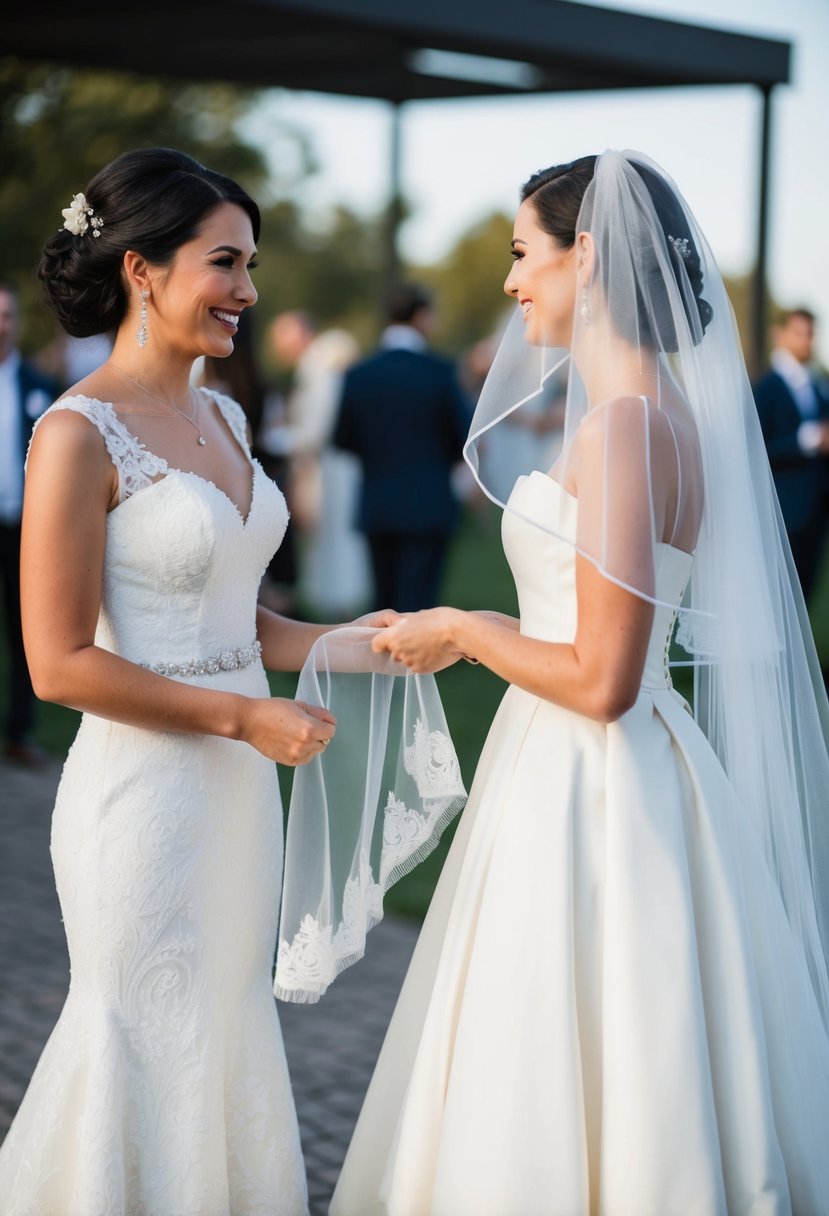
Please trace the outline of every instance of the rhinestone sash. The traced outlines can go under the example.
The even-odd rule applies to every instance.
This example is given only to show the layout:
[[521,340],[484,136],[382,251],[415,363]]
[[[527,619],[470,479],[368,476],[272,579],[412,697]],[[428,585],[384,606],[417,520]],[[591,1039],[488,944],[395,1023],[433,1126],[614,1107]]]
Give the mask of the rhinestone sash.
[[181,663],[141,663],[142,667],[157,674],[168,676],[191,676],[214,675],[221,672],[239,670],[249,667],[261,657],[262,647],[258,639],[247,647],[225,650],[210,658]]

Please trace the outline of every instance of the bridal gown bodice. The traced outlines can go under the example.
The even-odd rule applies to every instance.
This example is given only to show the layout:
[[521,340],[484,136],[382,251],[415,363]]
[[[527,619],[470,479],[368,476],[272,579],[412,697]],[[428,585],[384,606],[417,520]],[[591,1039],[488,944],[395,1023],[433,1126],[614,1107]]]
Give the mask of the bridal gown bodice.
[[[251,465],[252,498],[246,519],[221,489],[196,474],[169,469],[165,462],[133,445],[120,468],[124,500],[108,514],[102,600],[97,643],[137,663],[177,664],[247,647],[256,639],[256,599],[263,571],[282,538],[288,518],[283,497],[257,464]],[[117,417],[104,418],[112,446],[121,437]],[[242,421],[236,421],[236,442],[245,443]]]
[[[275,765],[245,743],[212,736],[141,729],[85,714],[64,768],[53,817],[52,854],[71,960],[70,994],[0,1155],[0,1211],[9,1216],[301,1216],[307,1209],[303,1162],[271,982],[282,863],[282,816]],[[136,442],[109,404],[74,396],[53,406],[82,414],[100,433],[119,477],[119,503],[108,513],[97,645],[177,681],[248,696],[270,696],[256,641],[256,600],[262,573],[285,532],[287,512],[283,496],[255,462],[251,462],[252,500],[246,519],[222,490],[194,473],[175,470]],[[214,394],[215,404],[248,459],[244,414],[235,403]]]
[[[721,765],[671,682],[666,660],[675,614],[693,565],[693,556],[661,543],[654,551],[656,605],[639,695],[628,711],[607,725],[514,686],[507,689],[481,754],[468,802],[438,883],[331,1203],[330,1216],[828,1216],[829,1194],[825,1130],[829,1123],[829,1043],[803,959],[751,824],[737,804]],[[573,642],[577,630],[576,535],[578,501],[547,475],[536,473],[517,481],[502,520],[504,548],[517,585],[521,633],[552,642]]]
[[[547,474],[535,472],[520,479],[510,501],[516,512],[507,509],[503,518],[504,547],[515,579],[522,633],[540,639],[557,642],[572,642],[576,632],[577,616],[575,548],[576,526],[577,500]],[[655,546],[655,609],[641,685],[643,689],[657,691],[671,688],[667,658],[677,610],[693,565],[693,556],[667,543]],[[531,532],[526,531],[530,520],[537,520],[540,525]]]

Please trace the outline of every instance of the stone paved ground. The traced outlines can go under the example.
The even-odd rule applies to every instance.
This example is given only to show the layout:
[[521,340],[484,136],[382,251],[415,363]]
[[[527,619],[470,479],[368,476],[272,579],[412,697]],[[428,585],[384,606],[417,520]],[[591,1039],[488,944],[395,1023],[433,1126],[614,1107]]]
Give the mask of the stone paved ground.
[[[51,809],[61,766],[55,761],[44,772],[31,773],[0,762],[0,1137],[4,1136],[65,998],[68,979],[66,950],[48,851]],[[341,976],[318,1006],[279,1005],[306,1160],[312,1216],[324,1214],[418,932],[415,924],[388,918],[372,931],[365,960]]]

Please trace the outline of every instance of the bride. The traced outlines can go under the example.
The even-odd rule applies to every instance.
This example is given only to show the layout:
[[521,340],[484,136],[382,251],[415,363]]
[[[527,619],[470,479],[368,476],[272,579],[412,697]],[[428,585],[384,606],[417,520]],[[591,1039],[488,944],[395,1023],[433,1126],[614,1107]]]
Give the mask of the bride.
[[[22,603],[27,654],[38,695],[85,711],[58,789],[51,849],[72,964],[69,997],[0,1154],[0,1208],[5,1216],[275,1216],[300,1216],[308,1210],[302,1154],[271,982],[282,852],[282,817],[274,760],[300,766],[319,754],[335,735],[335,718],[322,708],[271,697],[264,669],[297,670],[326,628],[285,620],[255,605],[261,576],[285,531],[288,513],[280,493],[252,458],[242,409],[218,393],[190,388],[191,367],[196,357],[230,355],[241,312],[257,301],[251,277],[259,228],[259,208],[237,184],[171,149],[149,149],[125,154],[101,171],[64,212],[65,225],[47,246],[39,269],[51,303],[68,334],[117,333],[111,357],[41,417],[29,455],[23,526]],[[360,622],[380,626],[393,613]]]
[[[564,448],[555,468],[519,478],[505,506],[502,538],[519,590],[520,620],[443,608],[409,616],[379,634],[372,645],[416,671],[432,671],[460,657],[486,664],[510,683],[482,754],[467,809],[442,873],[331,1204],[332,1216],[825,1216],[829,1213],[829,989],[826,954],[829,943],[826,704],[726,294],[706,241],[668,175],[640,154],[610,152],[537,173],[523,188],[505,291],[521,305],[482,393],[466,450],[474,471],[481,440],[491,461],[505,417],[534,399],[570,353]],[[678,617],[677,637],[695,674],[694,716],[670,682],[669,649]]]

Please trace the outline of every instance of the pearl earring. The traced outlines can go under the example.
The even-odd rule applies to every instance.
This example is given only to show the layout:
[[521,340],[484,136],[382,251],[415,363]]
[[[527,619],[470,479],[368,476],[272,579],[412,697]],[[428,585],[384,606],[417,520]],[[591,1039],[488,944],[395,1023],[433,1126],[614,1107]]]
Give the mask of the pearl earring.
[[146,290],[141,290],[141,300],[140,323],[136,336],[137,343],[142,349],[148,341],[148,326],[147,328],[148,313],[147,300],[150,293]]
[[586,326],[590,325],[592,321],[592,310],[590,305],[587,286],[582,286],[581,298],[580,316]]

